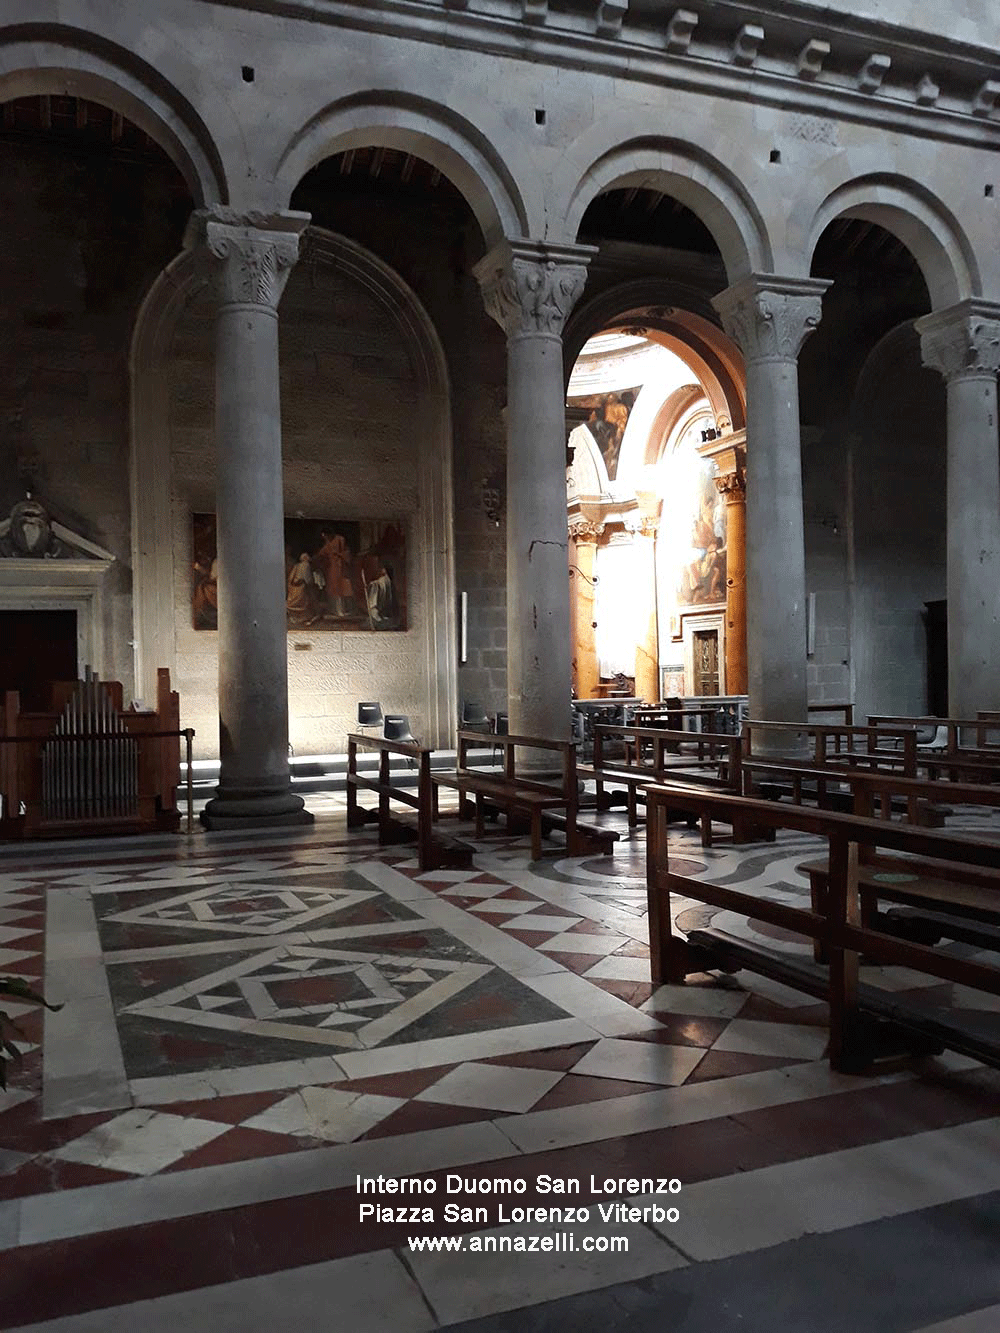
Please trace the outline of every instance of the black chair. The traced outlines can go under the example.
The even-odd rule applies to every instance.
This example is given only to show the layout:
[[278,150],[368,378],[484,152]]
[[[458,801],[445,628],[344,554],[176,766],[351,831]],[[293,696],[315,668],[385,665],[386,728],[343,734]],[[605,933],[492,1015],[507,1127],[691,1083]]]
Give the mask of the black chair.
[[[418,744],[417,739],[412,733],[409,719],[407,715],[394,715],[386,714],[384,720],[383,737],[393,741]],[[406,762],[409,767],[415,768],[416,764],[413,759],[407,758]]]
[[481,730],[488,733],[491,729],[490,719],[482,705],[476,702],[466,701],[461,705],[460,722],[461,729],[468,730]]
[[[494,735],[499,736],[505,736],[509,734],[509,713],[506,711],[498,711],[493,718],[491,729]],[[502,754],[504,748],[500,746],[493,746],[492,763],[496,763],[498,754]]]
[[359,702],[357,708],[357,719],[359,727],[363,730],[367,727],[380,727],[383,723],[383,715],[381,704],[377,702]]

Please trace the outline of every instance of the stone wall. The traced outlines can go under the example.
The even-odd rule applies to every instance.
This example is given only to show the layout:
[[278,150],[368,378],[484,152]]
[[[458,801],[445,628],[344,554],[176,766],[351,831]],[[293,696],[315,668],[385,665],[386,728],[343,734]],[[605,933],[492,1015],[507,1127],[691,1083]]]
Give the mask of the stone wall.
[[135,314],[148,284],[178,249],[190,201],[178,174],[165,158],[153,162],[88,150],[86,144],[16,140],[0,140],[0,211],[5,235],[0,254],[0,335],[4,366],[0,381],[0,513],[3,517],[30,487],[59,522],[112,552],[117,561],[105,578],[105,661],[95,664],[107,677],[122,680],[128,698],[132,690],[131,554],[128,421],[128,354]]

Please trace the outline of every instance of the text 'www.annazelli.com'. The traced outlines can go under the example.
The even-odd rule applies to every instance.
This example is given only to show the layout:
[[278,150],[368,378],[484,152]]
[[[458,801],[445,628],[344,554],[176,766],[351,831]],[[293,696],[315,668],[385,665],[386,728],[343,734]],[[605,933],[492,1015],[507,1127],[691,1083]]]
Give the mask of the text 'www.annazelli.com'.
[[409,1251],[434,1251],[477,1253],[564,1253],[576,1251],[590,1253],[623,1253],[629,1250],[628,1238],[620,1236],[586,1235],[578,1239],[573,1232],[561,1232],[542,1236],[533,1235],[513,1236],[479,1235],[459,1236],[407,1237]]

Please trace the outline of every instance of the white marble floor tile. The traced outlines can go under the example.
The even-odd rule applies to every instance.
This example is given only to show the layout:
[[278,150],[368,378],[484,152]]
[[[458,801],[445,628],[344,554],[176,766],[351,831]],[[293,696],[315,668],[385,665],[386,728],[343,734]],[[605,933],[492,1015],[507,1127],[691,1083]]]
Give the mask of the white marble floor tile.
[[169,1166],[187,1153],[224,1133],[229,1127],[223,1123],[185,1118],[146,1109],[132,1109],[48,1154],[55,1158],[137,1175],[149,1175]]
[[695,1261],[715,1260],[763,1249],[815,1233],[823,1234],[967,1198],[1000,1188],[1000,1120],[992,1119],[903,1137],[692,1184],[684,1188],[682,1222],[669,1230],[669,1239]]
[[0,943],[9,944],[33,934],[37,933],[37,927],[33,926],[28,927],[11,925],[0,925]]
[[304,1087],[265,1111],[243,1122],[246,1127],[325,1140],[334,1143],[349,1143],[365,1134],[405,1103],[404,1099],[318,1087]]
[[574,1235],[576,1249],[535,1256],[516,1252],[469,1252],[468,1247],[461,1253],[406,1252],[407,1262],[443,1326],[536,1304],[541,1290],[546,1301],[581,1293],[687,1266],[685,1261],[676,1251],[641,1224],[615,1225],[610,1231],[628,1240],[627,1250],[616,1253],[584,1252],[584,1237],[608,1237],[609,1228],[593,1208],[590,1222],[567,1228],[557,1223],[505,1226],[478,1235],[484,1243],[487,1237],[512,1238],[528,1234],[554,1237],[568,1233]]
[[525,975],[520,978],[525,984],[568,1012],[575,1014],[596,1033],[602,1036],[626,1036],[660,1029],[660,1024],[651,1015],[645,1014],[602,988],[565,969],[556,974],[537,976]]
[[[442,897],[466,897],[487,900],[505,892],[511,886],[507,884],[473,883],[469,882],[454,886],[450,889],[442,890]],[[524,904],[526,910],[531,910],[531,904]],[[495,907],[486,910],[500,910]]]
[[27,951],[28,952],[7,948],[0,948],[0,967],[4,967],[14,965],[27,959],[31,959],[38,956],[37,950]]
[[748,991],[775,1002],[787,1008],[799,1008],[817,1003],[815,998],[766,977],[743,972],[740,977],[740,984]]
[[580,920],[580,918],[548,916],[539,913],[521,916],[514,920],[501,923],[501,929],[516,929],[550,935],[554,933],[567,931]]
[[644,1012],[653,1013],[665,1012],[689,1016],[724,1017],[735,1017],[746,1003],[749,997],[746,991],[713,986],[679,985],[664,985],[659,987],[641,1007]]
[[[545,904],[538,902],[490,898],[470,907],[469,910],[501,915],[518,916],[533,912]],[[571,918],[565,918],[566,926],[573,923]],[[520,922],[511,922],[510,925],[517,927]]]
[[277,1272],[58,1319],[22,1328],[19,1333],[133,1333],[140,1328],[145,1333],[243,1333],[253,1330],[293,1330],[297,1333],[329,1333],[333,1326],[347,1333],[429,1333],[439,1327],[411,1276],[393,1251],[385,1250]]
[[575,1074],[673,1086],[682,1084],[706,1053],[702,1048],[668,1045],[643,1041],[630,1041],[608,1038],[598,1042],[571,1071]]
[[629,942],[628,937],[616,934],[608,935],[564,932],[548,940],[540,946],[544,951],[556,954],[560,952],[599,955],[611,954]]
[[828,1039],[826,1028],[797,1024],[768,1022],[735,1018],[712,1046],[715,1050],[769,1057],[788,1057],[794,1059],[819,1059],[826,1050]]
[[526,1112],[565,1076],[561,1072],[515,1067],[493,1066],[469,1061],[459,1066],[419,1094],[416,1100],[490,1109],[509,1112]]
[[[594,1039],[594,1028],[584,1020],[568,1018],[401,1044],[368,1051],[347,1051],[337,1056],[347,1078],[354,1079],[465,1061],[573,1044]],[[524,978],[527,985],[536,979]]]
[[445,869],[426,872],[417,878],[424,879],[430,879],[434,881],[461,883],[482,873],[477,868],[466,870],[451,870]]
[[650,959],[620,955],[608,955],[600,960],[583,975],[587,978],[618,980],[623,981],[650,982]]
[[1000,1305],[994,1305],[987,1308],[980,1309],[915,1331],[915,1333],[995,1333],[1000,1327]]

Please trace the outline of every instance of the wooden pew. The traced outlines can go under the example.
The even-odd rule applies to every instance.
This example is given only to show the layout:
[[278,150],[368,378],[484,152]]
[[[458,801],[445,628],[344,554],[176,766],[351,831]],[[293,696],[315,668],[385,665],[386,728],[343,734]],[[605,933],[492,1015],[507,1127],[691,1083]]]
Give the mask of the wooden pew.
[[[461,841],[440,834],[433,826],[433,790],[431,781],[430,750],[411,742],[398,742],[352,732],[348,737],[347,824],[350,829],[374,822],[378,824],[380,846],[416,840],[419,866],[422,871],[445,868],[462,869],[471,867],[473,849]],[[392,780],[390,760],[393,754],[403,756],[417,766],[417,787],[415,792]],[[379,772],[376,780],[358,772],[358,749],[379,751]],[[391,802],[397,802],[416,810],[416,829],[391,815]],[[362,807],[358,801],[358,789],[374,791],[379,798],[377,809]]]
[[[625,787],[629,828],[635,828],[638,823],[638,807],[643,802],[646,788],[657,783],[685,789],[702,786],[738,793],[741,788],[741,738],[732,735],[668,730],[631,725],[618,726],[601,724],[594,728],[594,757],[591,765],[577,765],[578,776],[594,781],[596,805],[599,810],[610,809],[612,802],[608,787]],[[738,819],[732,834],[735,842],[755,841],[772,835]],[[700,821],[702,846],[712,846],[714,833],[711,819],[705,816],[698,822],[692,817],[687,820],[691,828]],[[624,741],[624,758],[618,760],[610,753],[616,739]],[[682,753],[682,745],[690,752]]]
[[[830,1002],[830,1059],[833,1067],[844,1072],[865,1072],[886,1053],[898,1056],[904,1035],[912,1053],[948,1047],[1000,1067],[1000,1036],[988,1037],[923,1011],[903,994],[890,994],[860,982],[859,956],[880,964],[909,968],[932,977],[1000,996],[1000,968],[950,956],[918,942],[893,937],[862,920],[859,896],[859,865],[871,865],[881,849],[922,858],[939,866],[943,883],[958,885],[962,876],[997,876],[994,912],[1000,917],[1000,883],[996,846],[894,822],[788,806],[706,791],[680,794],[675,789],[651,787],[647,791],[647,874],[652,981],[683,983],[689,973],[715,969],[735,971],[745,967]],[[798,908],[730,887],[670,872],[667,813],[678,806],[716,817],[742,812],[762,825],[816,835],[828,841],[827,892],[824,910]],[[673,932],[669,896],[675,892],[821,942],[829,961],[828,968],[778,955],[763,947],[713,929],[692,931],[686,940]]]
[[[502,771],[485,772],[470,762],[470,752],[483,746],[482,733],[460,730],[457,769],[451,773],[433,773],[434,813],[437,817],[437,789],[444,787],[459,791],[459,818],[467,817],[470,804],[474,804],[477,837],[483,837],[485,818],[503,812],[509,829],[517,827],[518,821],[526,822],[531,835],[532,859],[541,859],[543,833],[560,830],[565,833],[567,855],[612,854],[618,831],[579,822],[579,787],[575,742],[518,735],[490,736],[490,748],[503,751]],[[532,768],[526,773],[518,756],[518,750],[546,751],[556,756],[558,771],[550,777]]]
[[[742,757],[745,770],[753,761],[784,762],[818,768],[853,767],[897,771],[914,778],[917,774],[917,731],[912,725],[866,727],[849,725],[783,723],[760,719],[744,721]],[[774,741],[787,739],[787,743],[778,748]]]
[[[956,781],[1000,782],[1000,752],[997,745],[989,743],[989,735],[998,729],[990,727],[990,719],[980,714],[974,720],[924,716],[870,715],[868,724],[887,731],[897,726],[913,726],[917,731],[917,747],[918,763],[931,779],[939,777]],[[975,743],[963,742],[963,734],[972,733]]]

